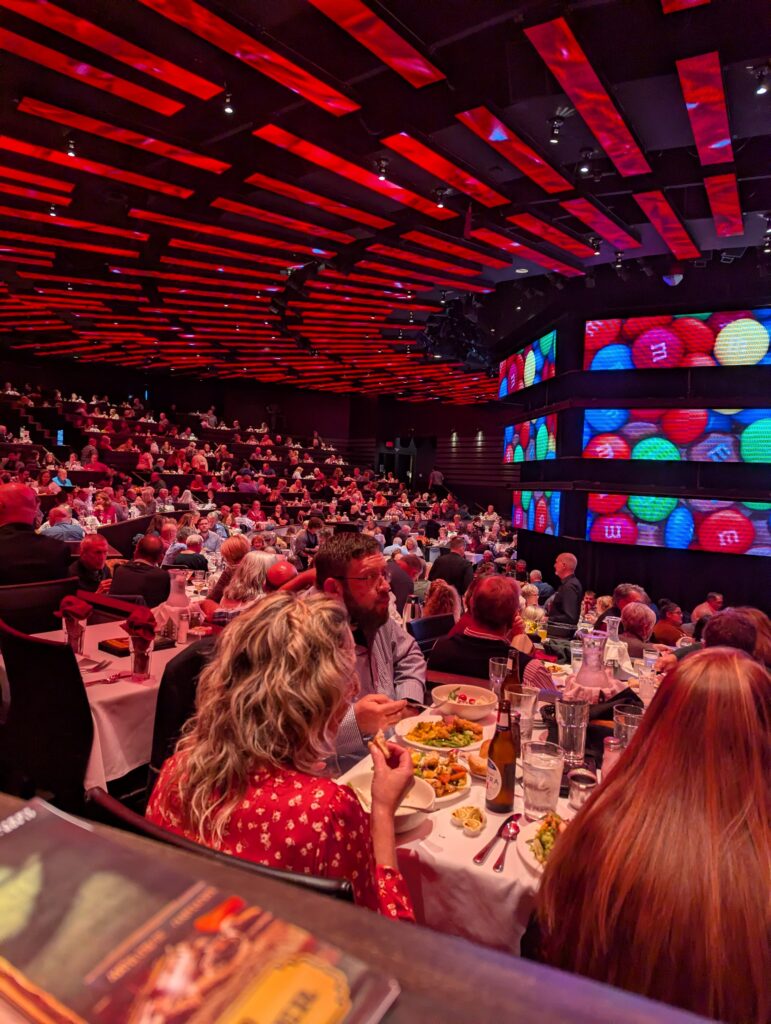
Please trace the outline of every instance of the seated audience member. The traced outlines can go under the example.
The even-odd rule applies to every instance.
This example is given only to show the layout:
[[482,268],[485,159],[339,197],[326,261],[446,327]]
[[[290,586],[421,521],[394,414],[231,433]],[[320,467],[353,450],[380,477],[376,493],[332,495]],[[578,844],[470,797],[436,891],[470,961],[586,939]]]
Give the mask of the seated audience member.
[[336,746],[337,755],[361,757],[366,751],[365,739],[394,724],[408,713],[405,698],[409,697],[422,703],[425,695],[425,661],[415,641],[389,614],[389,582],[386,560],[374,538],[356,533],[342,533],[330,537],[321,547],[315,561],[316,588],[344,603],[349,613],[356,646],[356,672],[359,683],[358,696],[340,725]]
[[522,618],[527,632],[534,633],[538,627],[544,620],[546,615],[545,611],[539,604],[539,591],[534,583],[524,584],[521,588],[521,595],[525,602],[525,606],[522,610]]
[[429,580],[442,579],[454,587],[462,598],[469,586],[474,574],[474,565],[464,557],[465,543],[461,537],[454,537],[449,544],[449,551],[440,555],[433,564],[429,573]]
[[671,646],[675,646],[682,637],[687,635],[682,628],[683,618],[682,608],[672,602],[667,601],[660,605],[660,611],[661,617],[654,627],[652,637],[655,642]]
[[310,560],[317,554],[320,544],[320,537],[319,533],[324,527],[323,521],[317,517],[311,517],[308,522],[307,527],[296,535],[293,546],[293,552],[302,564],[303,568],[308,568]]
[[529,573],[529,582],[537,588],[538,596],[538,604],[543,605],[554,592],[554,588],[549,584],[543,581],[541,570],[535,569]]
[[209,590],[208,599],[217,604],[222,598],[225,589],[230,581],[237,566],[250,549],[249,541],[242,534],[237,534],[223,541],[220,551],[224,564],[222,571],[214,586]]
[[[438,641],[428,656],[428,667],[433,670],[471,676],[480,679],[488,679],[489,661],[490,657],[507,657],[514,634],[514,624],[519,614],[519,587],[513,578],[499,576],[484,576],[474,589],[471,599],[470,616],[462,630]],[[524,685],[544,689],[551,689],[550,676],[542,664],[517,649],[520,676]]]
[[143,596],[148,607],[155,607],[168,599],[170,591],[170,575],[159,567],[165,550],[159,537],[145,536],[136,546],[133,560],[125,564],[116,567],[109,592],[110,596],[133,595]]
[[204,555],[201,554],[203,539],[199,533],[193,532],[187,536],[185,549],[177,553],[174,558],[173,567],[180,567],[190,569],[196,571],[204,571],[208,570],[208,563]]
[[691,621],[695,623],[700,619],[704,617],[709,617],[716,614],[723,608],[724,598],[722,594],[718,592],[710,592],[707,596],[706,600],[695,607],[691,614]]
[[284,557],[280,556],[267,571],[265,587],[266,593],[273,593],[281,589],[287,584],[298,576],[298,569],[293,565]]
[[240,561],[224,591],[222,598],[218,606],[208,599],[202,602],[202,610],[216,625],[224,625],[264,596],[266,592],[267,573],[276,560],[276,555],[263,552],[249,551]]
[[[757,643],[757,629],[751,616],[737,609],[728,608],[710,617],[703,617],[696,625],[693,645],[679,648],[675,651],[663,654],[656,663],[656,671],[666,672],[676,667],[678,662],[694,654],[703,648],[724,647],[735,649],[754,656]],[[702,638],[700,643],[697,634]]]
[[88,591],[98,593],[108,593],[111,583],[111,573],[106,564],[108,547],[107,540],[99,533],[85,535],[81,544],[79,557],[70,566],[69,575],[78,577],[79,588]]
[[594,610],[594,621],[605,612],[609,610],[613,605],[613,599],[611,595],[601,595],[596,598]]
[[197,531],[202,540],[202,551],[211,553],[215,553],[220,550],[222,543],[222,539],[217,531],[212,529],[212,523],[208,517],[202,516],[197,525]]
[[344,604],[320,595],[303,600],[289,594],[275,594],[231,623],[219,639],[214,656],[200,676],[196,714],[173,756],[164,765],[146,814],[153,823],[200,843],[255,862],[297,872],[351,880],[357,902],[391,917],[414,918],[406,886],[396,866],[393,813],[413,778],[409,751],[389,743],[393,769],[374,745],[373,813],[367,815],[349,789],[314,773],[352,698],[351,682],[355,669],[355,652]]
[[165,520],[161,528],[160,535],[164,548],[164,556],[162,562],[162,566],[169,566],[173,565],[176,555],[186,548],[186,540],[187,534],[182,538],[179,537],[179,532],[178,523],[174,520]]
[[452,615],[457,624],[462,612],[462,605],[460,596],[455,588],[442,579],[437,579],[430,582],[427,595],[423,607],[423,617],[442,615]]
[[48,518],[48,525],[44,532],[47,538],[62,541],[82,541],[85,535],[83,527],[72,519],[72,511],[67,505],[61,505],[50,510]]
[[[522,950],[547,964],[732,1024],[762,1024],[771,1018],[771,989],[769,983],[768,891],[771,854],[768,785],[771,742],[771,679],[763,667],[740,651],[720,647],[691,654],[666,676],[622,758],[555,845],[546,866],[537,899],[537,929],[530,927]],[[688,840],[673,846],[661,841],[686,827]]]
[[755,658],[771,672],[771,621],[767,615],[759,609],[747,606],[741,606],[733,610],[750,619],[756,628],[756,641],[753,653]]
[[642,587],[629,583],[622,583],[615,587],[613,594],[613,603],[611,607],[599,614],[594,624],[594,630],[606,631],[607,627],[605,621],[608,616],[620,617],[624,608],[631,603],[643,601],[645,596]]
[[61,540],[42,534],[35,534],[34,524],[39,513],[38,497],[32,488],[20,483],[0,484],[0,585],[23,584],[65,578],[68,574],[71,559],[69,547]]
[[423,568],[423,563],[419,557],[413,554],[408,554],[388,561],[388,571],[390,579],[390,587],[395,599],[396,610],[401,616],[409,597],[414,594],[414,585]]
[[621,614],[621,629],[619,633],[619,639],[626,643],[630,658],[643,658],[643,649],[650,639],[656,622],[656,616],[652,609],[641,602],[632,602],[624,607]]

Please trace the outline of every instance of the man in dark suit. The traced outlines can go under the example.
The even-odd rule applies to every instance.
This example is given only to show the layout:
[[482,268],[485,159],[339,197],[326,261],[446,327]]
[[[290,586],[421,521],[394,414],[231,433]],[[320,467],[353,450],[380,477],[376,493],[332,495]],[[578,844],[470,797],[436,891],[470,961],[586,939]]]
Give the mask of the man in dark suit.
[[576,576],[577,558],[571,553],[561,553],[556,557],[554,569],[560,580],[560,586],[553,598],[548,617],[548,634],[550,638],[571,640],[580,617],[583,588]]
[[455,588],[462,597],[473,579],[474,568],[472,563],[464,557],[465,544],[462,538],[456,537],[449,543],[450,551],[441,555],[433,564],[429,576],[429,580],[442,579]]
[[109,596],[136,595],[144,597],[147,606],[152,608],[166,601],[170,591],[170,578],[169,573],[159,567],[165,551],[161,538],[155,536],[144,536],[137,545],[134,554],[134,560],[115,568]]
[[71,558],[69,548],[63,541],[35,534],[34,523],[39,511],[38,497],[32,488],[20,483],[0,484],[0,585],[22,584],[67,578]]

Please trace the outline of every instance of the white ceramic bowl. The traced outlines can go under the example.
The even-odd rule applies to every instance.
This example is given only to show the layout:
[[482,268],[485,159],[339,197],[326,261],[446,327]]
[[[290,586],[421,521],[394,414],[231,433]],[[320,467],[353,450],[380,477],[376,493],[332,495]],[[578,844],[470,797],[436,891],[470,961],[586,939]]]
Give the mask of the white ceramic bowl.
[[[434,688],[432,692],[432,698],[435,710],[443,715],[456,715],[472,721],[479,721],[495,710],[497,703],[497,698],[491,690],[472,685],[463,684],[459,685],[451,684],[446,684]],[[448,700],[448,695],[456,690],[474,700],[473,704],[456,700]]]
[[[400,833],[408,831],[418,826],[433,808],[435,796],[433,788],[424,780],[414,777],[414,784],[405,795],[403,800],[409,807],[398,806],[395,813],[395,832]],[[352,788],[367,812],[371,810],[371,792],[373,777],[373,771],[366,771],[356,774],[347,780],[347,784]]]

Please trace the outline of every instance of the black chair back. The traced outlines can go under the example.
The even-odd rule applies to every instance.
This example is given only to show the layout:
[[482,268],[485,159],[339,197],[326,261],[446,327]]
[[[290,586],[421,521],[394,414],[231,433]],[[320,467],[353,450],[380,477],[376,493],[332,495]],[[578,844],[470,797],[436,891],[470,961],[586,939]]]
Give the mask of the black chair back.
[[59,608],[63,597],[75,594],[80,584],[76,576],[63,579],[23,584],[0,586],[0,618],[10,627],[23,633],[30,634],[52,631],[61,627],[61,621],[53,615]]
[[294,873],[251,862],[201,845],[163,829],[131,810],[100,788],[96,787],[89,790],[87,794],[89,816],[114,827],[161,842],[263,877],[287,883],[347,902],[353,902],[353,890],[350,882],[344,879],[331,879]]
[[93,610],[88,619],[89,625],[97,625],[112,622],[122,621],[128,618],[137,606],[146,607],[146,603],[142,595],[122,595],[119,599],[105,595],[82,590],[77,590],[77,597],[91,605]]
[[85,773],[93,742],[93,721],[84,685],[74,653],[69,645],[28,636],[19,632],[0,620],[0,647],[5,665],[10,700],[4,722],[0,727],[0,788],[26,799],[39,793],[64,810],[75,811],[82,809]]
[[427,616],[409,621],[406,627],[408,632],[414,637],[419,644],[425,641],[435,641],[440,638],[447,635],[455,623],[454,615],[449,614]]

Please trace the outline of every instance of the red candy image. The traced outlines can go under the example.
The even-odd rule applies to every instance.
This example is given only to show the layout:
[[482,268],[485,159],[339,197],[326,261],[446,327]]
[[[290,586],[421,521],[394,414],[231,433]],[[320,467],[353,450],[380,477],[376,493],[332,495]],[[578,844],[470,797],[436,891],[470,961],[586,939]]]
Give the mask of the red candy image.
[[654,327],[637,336],[632,347],[632,357],[634,364],[637,368],[668,368],[678,366],[685,352],[685,346],[682,339],[668,327]]
[[584,458],[591,458],[616,459],[627,460],[631,457],[631,449],[627,442],[620,436],[613,434],[597,434],[591,440],[584,450]]
[[682,362],[682,365],[687,367],[708,366],[713,366],[717,365],[716,361],[709,355],[693,353],[686,355]]
[[656,422],[662,417],[667,410],[663,409],[630,409],[630,413],[633,418],[641,420],[645,422]]
[[703,550],[739,554],[746,552],[754,543],[755,533],[752,521],[735,509],[725,509],[708,515],[698,524],[698,535],[699,545]]
[[707,426],[709,417],[707,409],[673,409],[666,412],[662,418],[661,425],[664,435],[670,440],[677,444],[682,445],[688,444],[702,436]]
[[611,514],[620,511],[626,504],[627,496],[622,494],[610,494],[593,492],[589,494],[588,503],[588,507],[589,511],[605,515]]
[[622,321],[617,319],[603,320],[587,321],[585,328],[585,349],[586,353],[592,353],[616,341],[621,330]]
[[704,354],[710,354],[714,348],[715,335],[710,327],[703,321],[696,318],[685,317],[675,321],[672,326],[672,330],[683,340],[687,354],[694,354],[699,353]]
[[672,323],[673,317],[665,315],[647,317],[629,318],[623,322],[622,332],[622,337],[627,340],[633,340],[640,334],[648,330],[658,327],[666,326]]
[[633,517],[628,514],[600,516],[593,522],[590,532],[590,540],[608,543],[635,544],[638,536],[638,529]]

